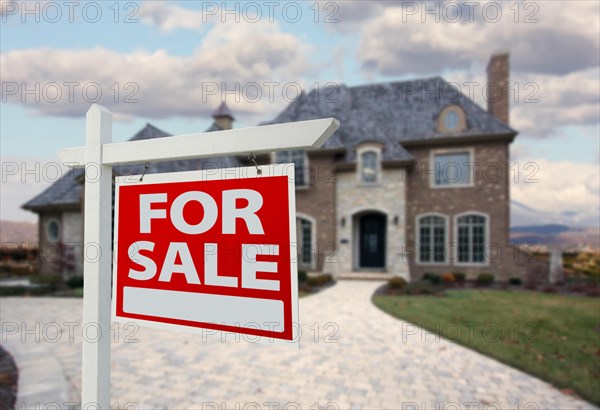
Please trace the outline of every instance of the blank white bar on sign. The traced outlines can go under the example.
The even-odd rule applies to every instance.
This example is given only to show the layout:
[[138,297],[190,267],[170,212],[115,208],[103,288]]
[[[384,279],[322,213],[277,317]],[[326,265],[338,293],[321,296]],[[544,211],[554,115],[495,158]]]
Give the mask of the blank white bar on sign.
[[123,309],[126,313],[153,316],[158,317],[224,325],[247,328],[257,328],[279,332],[284,332],[284,305],[282,300],[263,299],[176,291],[129,287],[123,287]]

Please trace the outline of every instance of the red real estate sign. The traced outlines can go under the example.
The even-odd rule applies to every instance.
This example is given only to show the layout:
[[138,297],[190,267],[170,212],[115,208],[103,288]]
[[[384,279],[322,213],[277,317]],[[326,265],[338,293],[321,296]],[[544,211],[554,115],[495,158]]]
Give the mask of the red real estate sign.
[[206,329],[253,335],[263,342],[297,344],[298,302],[294,172],[293,164],[262,166],[262,175],[257,175],[256,167],[146,175],[141,182],[139,176],[117,177],[115,200],[113,306],[113,321],[136,322],[142,325],[200,333]]

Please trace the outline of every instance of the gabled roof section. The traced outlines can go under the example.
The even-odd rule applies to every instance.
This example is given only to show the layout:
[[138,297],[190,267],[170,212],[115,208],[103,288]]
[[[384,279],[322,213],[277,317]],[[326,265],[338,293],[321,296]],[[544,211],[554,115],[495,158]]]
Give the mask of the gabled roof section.
[[[83,186],[79,181],[84,176],[83,168],[71,169],[61,178],[41,193],[23,205],[22,209],[37,211],[48,208],[76,208],[80,206],[80,202],[83,191]],[[235,167],[243,165],[234,157],[214,157],[210,158],[168,161],[151,164],[147,173],[160,173]],[[168,137],[172,135],[148,123],[145,127],[133,136],[130,141],[144,140]],[[144,166],[129,166],[125,165],[120,167],[113,167],[113,173],[122,175],[143,173]],[[213,123],[205,132],[217,131],[221,129]]]
[[81,197],[81,186],[77,181],[84,173],[83,169],[78,168],[76,169],[71,169],[57,181],[37,196],[22,205],[23,209],[34,211],[40,208],[49,207],[66,208],[75,206],[79,206]]
[[[342,125],[325,144],[323,148],[344,148],[346,152],[345,161],[355,162],[355,147],[365,141],[378,141],[384,145],[383,160],[411,160],[411,155],[400,145],[404,142],[415,142],[442,138],[479,137],[516,134],[514,130],[502,123],[460,92],[456,87],[439,77],[426,79],[351,87],[340,85],[330,89],[314,90],[307,94],[303,93],[272,121],[264,124],[273,124],[331,117],[337,118]],[[437,118],[443,108],[451,104],[459,105],[466,113],[467,129],[460,133],[441,133],[437,131]]]

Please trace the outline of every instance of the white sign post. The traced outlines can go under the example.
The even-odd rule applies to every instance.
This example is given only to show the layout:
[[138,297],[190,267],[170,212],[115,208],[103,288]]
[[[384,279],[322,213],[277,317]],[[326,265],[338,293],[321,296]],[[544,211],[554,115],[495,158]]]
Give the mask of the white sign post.
[[111,279],[112,245],[111,241],[112,211],[112,166],[120,164],[140,164],[171,160],[227,155],[255,154],[282,150],[320,148],[339,126],[339,122],[332,118],[206,133],[201,133],[147,140],[112,143],[112,113],[104,107],[93,104],[86,115],[86,146],[58,151],[60,159],[69,166],[85,167],[84,230],[84,270],[83,329],[85,333],[82,343],[82,408],[97,408],[106,409],[110,407],[110,361]]

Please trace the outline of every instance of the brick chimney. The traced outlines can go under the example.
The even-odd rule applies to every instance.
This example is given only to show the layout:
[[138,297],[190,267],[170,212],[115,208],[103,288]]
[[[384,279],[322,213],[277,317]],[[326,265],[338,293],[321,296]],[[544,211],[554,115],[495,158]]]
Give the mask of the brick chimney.
[[227,130],[232,129],[232,124],[235,120],[231,112],[225,102],[222,102],[220,106],[213,112],[212,116],[214,119],[214,123],[222,130]]
[[488,112],[493,115],[505,124],[509,125],[509,102],[510,98],[509,93],[509,52],[501,52],[492,55],[487,67],[487,108]]

